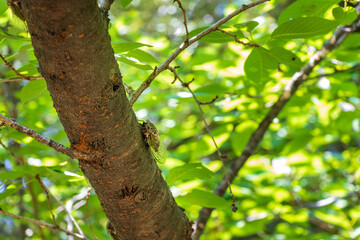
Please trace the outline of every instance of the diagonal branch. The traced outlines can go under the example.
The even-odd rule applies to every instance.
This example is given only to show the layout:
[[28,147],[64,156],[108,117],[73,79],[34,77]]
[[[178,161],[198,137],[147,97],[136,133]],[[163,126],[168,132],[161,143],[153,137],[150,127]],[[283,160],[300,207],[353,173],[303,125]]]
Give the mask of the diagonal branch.
[[[275,117],[277,116],[288,101],[294,94],[300,85],[307,80],[308,76],[317,65],[326,57],[329,52],[333,50],[343,42],[348,35],[360,29],[360,20],[358,19],[350,25],[341,26],[323,46],[320,50],[315,53],[310,59],[308,64],[300,71],[294,74],[288,84],[284,87],[283,92],[276,103],[275,103],[252,135],[241,155],[236,159],[229,170],[227,177],[223,179],[214,192],[219,196],[223,196],[227,188],[227,178],[232,182],[235,178],[239,171],[254,152],[262,139],[265,133]],[[193,238],[195,240],[199,239],[205,228],[207,222],[211,214],[214,209],[208,208],[204,208],[200,211]],[[356,8],[359,12],[359,7]]]
[[56,230],[66,233],[68,236],[72,236],[78,239],[84,240],[88,239],[78,234],[71,232],[68,231],[58,226],[52,225],[38,220],[25,217],[12,214],[3,210],[0,207],[0,214],[1,214],[17,219],[33,223],[39,226],[41,226]]
[[0,80],[0,83],[9,82],[24,81],[24,80],[31,81],[40,80],[44,80],[44,78],[42,77],[37,77],[29,76],[31,77],[21,78],[23,77],[19,78],[15,78]]
[[31,81],[36,80],[43,79],[42,77],[38,77],[26,76],[20,73],[6,60],[4,56],[0,53],[0,58],[4,61],[5,65],[7,65],[16,75],[20,77],[20,78],[13,79],[1,80],[0,82],[9,82],[13,81],[26,80]]
[[170,63],[181,53],[188,47],[210,33],[215,31],[222,25],[234,17],[241,13],[262,3],[266,2],[271,0],[259,0],[247,5],[242,5],[242,7],[233,12],[227,16],[223,18],[211,26],[187,41],[186,40],[158,67],[154,69],[154,70],[151,74],[139,87],[132,95],[129,99],[131,107],[146,88],[147,89],[155,78],[163,71],[167,69]]
[[[174,75],[174,79],[172,83],[173,83],[177,80],[180,82],[183,87],[187,88],[189,92],[190,92],[197,104],[200,113],[206,128],[217,150],[218,155],[222,163],[222,168],[224,172],[226,181],[227,181],[228,187],[233,200],[232,207],[232,211],[235,212],[237,211],[236,202],[236,200],[231,188],[231,184],[227,178],[227,172],[225,168],[224,160],[226,157],[221,153],[220,149],[217,144],[212,133],[208,123],[207,122],[205,118],[205,115],[202,109],[201,105],[205,105],[205,103],[200,102],[190,87],[190,83],[194,81],[194,79],[187,83],[180,78],[176,71],[176,67],[174,68],[169,66],[168,68]],[[213,100],[208,103],[210,103],[214,102],[218,97],[217,95]]]
[[55,226],[59,227],[56,221],[56,217],[54,215],[51,207],[50,196],[48,189],[47,189],[39,176],[40,175],[36,175],[35,177],[45,192],[47,200],[49,210]]
[[89,197],[91,193],[91,189],[93,188],[89,187],[88,186],[88,191],[86,196],[85,205],[86,205],[87,217],[89,224],[90,229],[93,235],[95,240],[98,240],[98,238],[97,238],[92,226],[90,216],[88,202]]
[[[71,213],[61,202],[56,196],[52,194],[50,190],[48,189],[39,176],[40,175],[36,175],[36,177],[35,177],[45,192],[47,196],[47,198],[50,196],[61,206],[68,215],[70,219],[75,226],[79,232],[80,235],[84,235],[83,231],[81,229],[74,218]],[[54,220],[54,224],[57,225],[51,209],[49,206],[49,209]]]
[[81,152],[68,148],[52,140],[42,136],[30,129],[23,126],[19,124],[15,121],[4,116],[4,115],[0,114],[0,120],[1,122],[0,127],[6,125],[34,139],[39,142],[48,146],[54,149],[58,152],[68,155],[69,157],[78,159],[87,160],[91,158],[93,156],[90,156]]

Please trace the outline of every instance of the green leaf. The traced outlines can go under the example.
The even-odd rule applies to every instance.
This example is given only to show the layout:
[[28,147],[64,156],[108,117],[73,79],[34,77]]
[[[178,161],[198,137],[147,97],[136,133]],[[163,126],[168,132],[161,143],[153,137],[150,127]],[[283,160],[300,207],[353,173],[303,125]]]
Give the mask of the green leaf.
[[301,67],[303,64],[299,58],[293,53],[292,52],[280,47],[276,47],[269,50],[269,51],[272,55],[278,59],[279,59],[279,62],[287,65],[297,67]]
[[38,174],[42,176],[44,176],[48,175],[48,171],[47,167],[39,166],[41,167],[29,165],[19,165],[21,166],[16,166],[12,171],[8,171],[0,172],[0,180],[6,180],[15,179],[20,177],[29,176],[34,176]]
[[196,178],[201,179],[211,179],[214,175],[214,173],[205,167],[200,163],[190,163],[177,167],[173,168],[169,171],[167,179],[168,179],[168,183],[169,185],[173,185],[176,181],[185,180],[191,180]]
[[240,30],[244,30],[248,32],[250,32],[254,29],[259,25],[259,23],[255,21],[250,21],[243,23],[235,24],[234,27],[238,28]]
[[251,121],[247,121],[240,124],[236,127],[231,139],[231,145],[233,150],[236,155],[236,156],[240,156],[251,136],[254,131],[258,126],[255,122]]
[[344,41],[341,46],[344,48],[348,47],[349,48],[355,48],[360,46],[360,33],[353,33],[347,37]]
[[296,134],[292,140],[288,143],[287,143],[282,152],[281,155],[287,156],[299,150],[304,149],[309,142],[310,142],[313,137],[308,131],[304,131]]
[[123,55],[134,58],[140,61],[140,62],[157,63],[158,63],[158,61],[155,57],[148,53],[144,51],[139,49],[135,49],[135,50],[130,51],[127,53],[123,54]]
[[289,21],[285,22],[278,27],[272,34],[272,39],[287,39],[306,38],[313,37],[319,35],[325,34],[336,27],[337,23],[334,21],[329,20],[317,17],[307,17],[305,18],[299,18]]
[[257,83],[264,83],[270,79],[270,72],[277,69],[279,61],[279,60],[272,55],[267,49],[260,47],[253,49],[250,54],[247,58],[244,65],[244,68],[247,78]]
[[348,7],[346,9],[342,7],[337,7],[332,10],[332,13],[335,19],[339,24],[344,25],[349,24],[356,20],[357,16],[356,8]]
[[117,60],[126,64],[130,65],[139,69],[146,70],[152,70],[153,68],[149,65],[140,63],[133,60],[122,54],[116,54],[116,56]]
[[42,95],[47,92],[46,82],[43,80],[38,80],[34,81],[31,81],[26,84],[21,90],[20,93],[20,98],[22,103],[24,103],[28,101],[36,99]]
[[11,39],[16,40],[30,41],[30,38],[25,38],[21,36],[15,36],[17,35],[10,34],[6,32],[1,29],[0,30],[0,37],[3,38]]
[[119,42],[112,43],[112,46],[115,53],[119,53],[126,52],[142,47],[153,47],[150,45],[137,42],[129,42],[121,41]]
[[333,54],[337,60],[339,60],[345,62],[351,62],[356,63],[360,61],[360,53],[359,51],[355,51],[352,49],[346,50],[342,50],[341,48],[334,50]]
[[352,226],[351,222],[347,219],[345,214],[341,213],[331,213],[333,214],[328,213],[318,210],[316,210],[313,215],[326,223],[328,223],[332,224],[336,226],[342,227],[342,228],[350,230],[352,227]]
[[3,181],[13,179],[19,178],[24,176],[28,174],[27,173],[23,171],[19,170],[16,171],[14,170],[10,171],[8,171],[0,172],[0,180]]
[[12,184],[8,186],[4,192],[0,193],[0,200],[1,200],[7,197],[12,195],[18,191],[19,189],[23,187],[23,184]]
[[232,205],[226,201],[226,200],[211,192],[204,191],[200,190],[193,190],[192,192],[187,194],[183,196],[180,196],[176,198],[178,200],[187,202],[194,205],[197,205],[210,208],[222,208],[229,207]]
[[216,151],[216,148],[211,137],[208,135],[203,135],[198,141],[197,140],[193,146],[193,150],[191,152],[191,158],[194,159],[195,159],[206,156]]
[[[234,37],[228,35],[219,31],[214,31],[200,39],[200,41],[204,42],[213,43],[222,43],[234,41]],[[200,33],[209,27],[203,27],[201,28],[195,29],[189,33],[189,36],[190,38]]]
[[304,17],[323,17],[326,12],[333,6],[339,2],[338,0],[297,0],[282,12],[279,17],[278,22],[279,25],[287,21],[297,19],[295,18]]
[[7,5],[6,1],[0,1],[0,14],[2,14],[8,9],[8,5]]
[[[27,64],[16,70],[20,73],[26,76],[32,76],[39,75],[38,73],[37,66],[33,64],[29,63],[31,64]],[[13,71],[11,71],[6,77],[8,78],[6,79],[14,78],[18,78],[19,76]],[[11,56],[7,59],[11,59],[12,56]]]
[[120,2],[123,8],[124,7],[125,8],[127,6],[133,1],[131,0],[120,0]]

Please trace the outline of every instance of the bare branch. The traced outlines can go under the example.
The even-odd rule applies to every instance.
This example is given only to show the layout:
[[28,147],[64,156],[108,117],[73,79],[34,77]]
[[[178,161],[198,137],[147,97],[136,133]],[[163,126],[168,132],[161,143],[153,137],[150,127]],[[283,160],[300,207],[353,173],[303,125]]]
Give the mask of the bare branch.
[[[1,81],[0,82],[8,82],[13,81],[26,80],[30,81],[37,80],[38,77],[28,77],[20,73],[6,60],[4,56],[0,53],[0,57],[4,62],[16,75],[20,77],[21,78],[16,80],[14,79],[3,80]],[[42,76],[41,78],[43,79]]]
[[259,0],[247,5],[242,5],[242,7],[233,12],[227,16],[223,18],[211,26],[195,36],[191,38],[188,42],[184,41],[162,64],[157,68],[155,68],[151,75],[144,81],[134,93],[130,99],[130,105],[132,106],[145,89],[149,87],[152,81],[162,72],[167,69],[170,63],[181,53],[188,47],[202,38],[212,32],[215,31],[222,25],[234,17],[241,13],[262,3],[266,2],[271,0]]
[[[168,68],[174,75],[174,79],[172,82],[173,84],[177,80],[181,83],[183,87],[186,87],[193,97],[196,102],[206,128],[217,150],[218,155],[222,163],[222,167],[225,175],[225,179],[227,179],[227,172],[225,168],[224,160],[226,157],[221,152],[213,136],[209,126],[205,118],[205,115],[200,105],[204,105],[204,103],[201,103],[197,98],[194,93],[191,89],[189,85],[191,85],[189,84],[195,80],[193,78],[190,82],[186,82],[182,80],[176,72],[176,68],[168,67]],[[236,212],[237,210],[236,204],[236,200],[231,188],[230,181],[227,180],[229,191],[232,197],[233,201],[232,205],[233,209],[232,208],[233,212]],[[216,96],[216,98],[210,102],[214,102],[217,98],[219,96]]]
[[183,13],[184,20],[183,24],[184,22],[184,25],[186,33],[186,38],[185,42],[188,42],[189,40],[189,33],[187,23],[186,16],[186,12],[182,5],[181,1],[179,0],[175,0],[172,2],[177,2],[179,6],[179,7]]
[[[322,48],[311,57],[308,64],[300,71],[294,74],[288,84],[284,87],[283,92],[276,103],[275,103],[252,135],[242,153],[233,163],[228,173],[227,178],[223,178],[214,193],[222,197],[228,187],[228,180],[233,181],[244,164],[256,149],[273,120],[277,116],[288,101],[294,94],[298,88],[308,77],[314,68],[316,66],[326,57],[329,52],[333,50],[344,41],[347,36],[360,29],[360,20],[358,19],[353,24],[339,27],[339,28],[328,41],[324,44]],[[191,239],[197,240],[199,239],[205,228],[207,222],[213,210],[210,208],[203,208],[200,212],[195,231]],[[360,7],[357,7],[358,12]]]
[[0,115],[0,120],[1,122],[0,127],[4,125],[6,125],[34,139],[39,142],[44,144],[52,148],[61,153],[68,155],[69,157],[83,160],[87,160],[93,157],[91,156],[83,153],[66,147],[54,141],[42,136],[30,129],[23,126],[19,124],[13,120],[8,118],[1,114]]
[[43,183],[39,176],[40,175],[36,175],[35,177],[39,183],[41,187],[42,187],[46,194],[48,205],[49,210],[53,220],[54,224],[54,225],[58,227],[58,225],[56,221],[56,219],[51,208],[50,197],[49,191],[50,192]]
[[214,97],[211,101],[205,102],[200,102],[199,100],[199,104],[202,105],[208,105],[213,103],[220,97],[217,95],[216,94],[215,99]]
[[5,150],[7,152],[19,163],[17,164],[23,165],[25,164],[23,159],[19,158],[16,156],[15,155],[12,151],[9,150],[9,147],[8,149],[0,139],[0,144]]
[[1,214],[17,219],[33,223],[39,226],[41,226],[56,230],[66,233],[67,235],[72,236],[78,239],[85,240],[87,240],[87,238],[75,233],[70,232],[58,226],[52,225],[38,220],[20,216],[12,214],[3,210],[0,207],[0,214]]
[[24,78],[14,78],[10,79],[0,80],[0,83],[8,82],[23,81],[25,80],[30,81],[40,80],[44,80],[44,78],[42,77],[37,77],[29,76],[31,77],[26,77],[26,79]]
[[242,41],[238,40],[237,35],[235,34],[233,34],[219,28],[216,30],[219,31],[234,38],[234,41],[241,44],[245,46],[254,47],[259,47],[259,45],[255,43],[246,43]]
[[336,74],[348,72],[352,70],[356,70],[360,68],[360,64],[356,64],[353,66],[342,70],[334,69],[335,70],[331,73],[324,74],[320,74],[318,75],[313,77],[309,77],[308,80],[313,79],[317,79],[319,78],[331,76]]
[[56,196],[51,193],[51,192],[41,180],[40,177],[38,180],[40,184],[44,191],[48,193],[64,210],[66,212],[70,219],[77,229],[79,231],[80,235],[84,236],[84,234],[83,232],[72,215],[71,213],[62,203]]
[[91,187],[88,187],[88,191],[86,197],[85,203],[87,212],[87,216],[89,224],[90,229],[93,235],[95,240],[99,240],[98,239],[96,236],[92,226],[90,216],[88,204],[88,199],[90,195],[91,191]]

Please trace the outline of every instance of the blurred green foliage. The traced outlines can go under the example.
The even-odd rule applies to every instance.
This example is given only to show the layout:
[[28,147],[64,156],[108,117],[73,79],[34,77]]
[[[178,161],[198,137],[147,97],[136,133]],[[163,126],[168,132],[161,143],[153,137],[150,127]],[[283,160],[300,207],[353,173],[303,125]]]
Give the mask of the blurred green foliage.
[[[156,126],[168,148],[167,162],[160,165],[176,200],[183,207],[191,220],[195,221],[202,206],[216,207],[201,239],[360,239],[360,167],[360,82],[359,78],[360,34],[354,33],[318,66],[270,126],[257,151],[241,170],[232,185],[239,210],[235,213],[231,213],[231,196],[227,193],[223,199],[211,193],[224,176],[216,149],[206,130],[194,99],[179,82],[172,84],[173,76],[171,72],[162,72],[133,106],[139,120],[150,119]],[[186,81],[195,80],[190,86],[200,101],[211,101],[217,94],[220,98],[213,104],[203,106],[203,111],[222,153],[227,155],[226,167],[240,155],[252,133],[279,96],[279,92],[289,80],[309,59],[316,49],[321,47],[338,25],[352,22],[356,17],[355,9],[338,7],[339,0],[274,0],[242,13],[221,28],[238,36],[239,40],[259,44],[259,49],[236,43],[233,37],[216,31],[187,49],[174,61],[173,66],[180,66],[177,73]],[[85,201],[88,185],[76,162],[9,128],[3,127],[0,132],[1,142],[9,149],[0,148],[0,207],[12,213],[52,223],[45,193],[34,177],[38,174],[51,191],[71,212],[88,237],[93,238],[88,223]],[[125,83],[135,89],[151,74],[151,70],[166,59],[184,39],[183,15],[177,4],[164,0],[145,1],[141,0],[119,0],[113,4],[110,14],[110,33],[113,46]],[[49,138],[68,146],[68,141],[54,109],[44,81],[22,82],[1,83],[1,99],[0,112]],[[5,1],[0,1],[0,51],[19,72],[27,76],[40,76],[26,25],[12,14]],[[194,35],[249,1],[183,0],[183,5],[186,10],[190,35]],[[46,229],[40,229],[35,225],[0,215],[0,239],[58,239],[68,239],[64,233]],[[105,230],[107,220],[93,191],[88,201],[90,219],[98,239],[110,239]],[[74,229],[65,211],[52,199],[51,206],[60,227]],[[0,64],[0,79],[17,78],[16,74],[5,65]],[[19,165],[22,160],[27,165]],[[14,153],[16,159],[8,153]]]

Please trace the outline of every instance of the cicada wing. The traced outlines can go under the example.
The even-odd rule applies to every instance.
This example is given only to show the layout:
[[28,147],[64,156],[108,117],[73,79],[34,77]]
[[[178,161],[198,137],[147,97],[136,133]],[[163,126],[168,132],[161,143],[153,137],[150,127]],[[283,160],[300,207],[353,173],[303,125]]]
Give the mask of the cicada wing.
[[158,152],[160,148],[161,142],[160,138],[157,132],[155,133],[157,134],[151,134],[149,139],[148,141],[148,145],[152,148],[157,152]]
[[151,148],[151,150],[152,154],[156,161],[157,161],[162,164],[164,164],[166,160],[167,152],[166,146],[163,141],[160,141],[160,143],[159,147],[157,151],[154,150],[156,149]]

